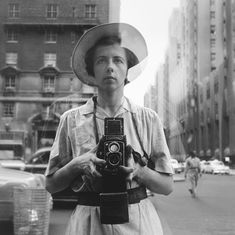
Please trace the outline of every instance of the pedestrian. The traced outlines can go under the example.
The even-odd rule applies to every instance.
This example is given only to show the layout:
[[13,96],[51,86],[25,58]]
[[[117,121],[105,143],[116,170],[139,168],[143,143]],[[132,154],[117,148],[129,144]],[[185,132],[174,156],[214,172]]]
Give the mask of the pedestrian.
[[185,177],[187,181],[189,191],[193,198],[194,197],[196,196],[196,189],[198,185],[199,176],[201,176],[201,173],[200,160],[196,155],[195,151],[191,151],[189,152],[189,156],[186,160]]
[[[69,221],[66,234],[73,235],[93,234],[97,235],[126,234],[156,235],[163,234],[160,220],[158,214],[146,193],[146,188],[157,194],[169,195],[173,189],[173,172],[170,161],[170,155],[165,138],[162,124],[157,114],[152,110],[136,105],[124,96],[124,86],[133,80],[141,73],[143,64],[147,56],[147,47],[144,39],[138,30],[129,24],[121,23],[111,23],[97,26],[90,29],[81,37],[73,53],[72,62],[74,73],[84,84],[97,87],[97,95],[89,99],[86,104],[65,112],[61,117],[54,143],[51,151],[49,163],[46,172],[46,188],[51,194],[70,187],[75,191],[77,196],[77,205]],[[118,138],[106,148],[109,138]],[[123,164],[117,166],[116,162],[122,162],[120,156],[124,156]]]

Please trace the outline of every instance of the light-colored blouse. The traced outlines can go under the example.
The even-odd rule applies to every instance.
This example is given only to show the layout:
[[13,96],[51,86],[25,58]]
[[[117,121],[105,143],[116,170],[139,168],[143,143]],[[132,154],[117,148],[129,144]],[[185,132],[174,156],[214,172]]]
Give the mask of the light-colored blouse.
[[[138,106],[131,102],[125,97],[122,104],[116,113],[115,117],[124,117],[124,133],[126,136],[127,144],[132,146],[133,149],[143,155],[143,152],[140,141],[142,141],[142,146],[147,154],[155,164],[155,170],[162,173],[173,174],[173,170],[170,161],[170,154],[167,146],[162,124],[157,114],[153,110],[143,107]],[[79,156],[94,148],[97,144],[96,143],[94,117],[94,100],[91,98],[82,106],[69,110],[62,115],[53,146],[51,151],[49,163],[46,172],[47,176],[54,173],[74,158]],[[71,235],[76,234],[128,234],[129,231],[132,234],[162,234],[161,224],[156,211],[148,198],[136,204],[129,205],[129,212],[130,222],[124,225],[101,225],[99,221],[99,207],[91,207],[78,205],[74,213],[71,218],[68,228],[67,233]],[[90,187],[91,182],[88,181],[85,176],[80,176],[74,180],[71,186],[74,191],[91,191],[95,187]],[[96,116],[96,120],[99,140],[104,133],[104,118],[108,116],[102,108],[97,105]],[[137,182],[133,181],[130,187],[133,188],[138,186]],[[137,125],[137,130],[133,121],[132,114]],[[120,231],[114,233],[115,230]]]

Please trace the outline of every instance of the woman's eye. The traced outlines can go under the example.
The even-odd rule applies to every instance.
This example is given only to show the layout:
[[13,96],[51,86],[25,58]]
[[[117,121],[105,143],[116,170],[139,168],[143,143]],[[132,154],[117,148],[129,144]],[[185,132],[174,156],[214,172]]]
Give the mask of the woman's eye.
[[96,62],[96,64],[101,64],[105,62],[105,59],[103,58],[99,58]]
[[120,58],[115,58],[114,61],[116,63],[123,63],[123,60]]

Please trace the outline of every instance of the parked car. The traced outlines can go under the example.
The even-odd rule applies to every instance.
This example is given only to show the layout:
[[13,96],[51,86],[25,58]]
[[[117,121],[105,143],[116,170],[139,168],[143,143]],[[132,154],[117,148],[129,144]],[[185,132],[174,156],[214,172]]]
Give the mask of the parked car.
[[183,162],[179,162],[179,163],[181,167],[181,172],[184,172],[186,167],[186,162],[185,161]]
[[205,173],[205,169],[208,164],[206,160],[201,160],[203,161],[200,161],[201,172],[204,173]]
[[212,161],[208,161],[204,163],[204,171],[205,173],[218,174],[230,174],[230,169],[227,165],[226,167],[223,162],[218,160],[210,160]]
[[14,155],[14,151],[10,150],[0,150],[0,165],[3,167],[13,169],[23,170],[25,165],[23,158],[19,157],[15,157]]
[[[26,163],[24,169],[25,171],[33,173],[37,173],[44,174],[48,163],[51,149],[51,147],[44,147],[37,150]],[[69,188],[66,189],[61,191],[54,194],[52,194],[52,196],[54,204],[57,204],[61,202],[73,202],[77,201],[76,196],[73,190]]]
[[182,167],[177,160],[172,158],[171,161],[172,166],[175,173],[181,173],[183,171]]
[[[48,209],[52,208],[50,196],[45,189],[45,177],[40,174],[33,174],[26,172],[18,170],[10,169],[0,166],[0,222],[1,234],[13,234],[14,229],[16,234],[21,234],[21,229],[22,230],[22,234],[26,234],[27,230],[29,232],[27,234],[31,234],[33,225],[35,229],[43,234],[42,231],[39,231],[41,229],[39,219],[45,221],[47,218],[40,217],[41,214],[39,213],[40,209],[46,212],[46,208],[39,208],[38,205],[48,205]],[[35,205],[31,202],[33,202],[31,195],[32,194],[28,194],[27,201],[23,196],[24,204],[20,198],[16,198],[16,192],[26,193],[26,190],[37,190],[37,189],[44,193],[48,197],[40,197],[39,204]],[[20,222],[21,217],[22,221]],[[24,229],[25,233],[23,233]]]
[[24,171],[35,173],[39,173],[44,174],[49,160],[50,153],[51,147],[44,147],[39,149],[25,162]]

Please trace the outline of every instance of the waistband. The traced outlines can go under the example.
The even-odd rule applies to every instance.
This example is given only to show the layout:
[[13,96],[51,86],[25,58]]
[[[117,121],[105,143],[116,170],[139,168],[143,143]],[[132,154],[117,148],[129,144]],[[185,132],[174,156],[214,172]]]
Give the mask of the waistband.
[[[76,194],[77,200],[77,204],[81,205],[90,206],[100,206],[100,195],[99,193],[89,192],[77,192]],[[127,190],[128,198],[128,204],[133,204],[138,203],[142,200],[146,198],[147,198],[146,188],[144,187],[138,187],[130,189]]]

